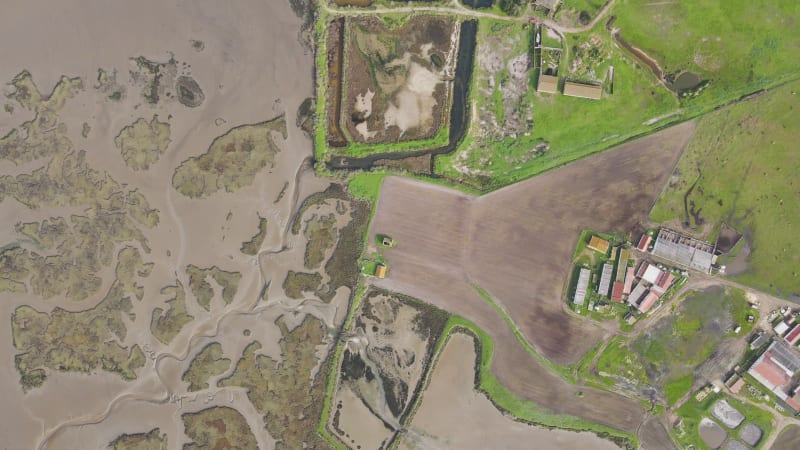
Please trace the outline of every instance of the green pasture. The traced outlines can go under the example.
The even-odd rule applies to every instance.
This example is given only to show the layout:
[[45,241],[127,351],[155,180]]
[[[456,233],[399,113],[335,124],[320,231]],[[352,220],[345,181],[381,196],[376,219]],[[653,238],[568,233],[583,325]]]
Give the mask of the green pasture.
[[618,0],[611,13],[617,17],[613,26],[619,29],[622,37],[633,45],[643,50],[658,62],[666,74],[677,74],[683,71],[690,71],[698,74],[710,84],[698,97],[687,97],[686,104],[704,109],[798,76],[797,55],[800,50],[800,35],[797,23],[800,18],[800,2],[793,0],[754,1],[750,0],[704,0],[661,2],[646,0]]
[[800,87],[800,82],[792,82],[760,96],[708,114],[699,121],[698,128],[677,166],[671,182],[666,186],[650,215],[653,222],[679,221],[699,235],[714,235],[723,222],[743,233],[751,249],[746,270],[734,278],[753,287],[783,296],[800,293],[799,265],[800,261],[800,247],[795,230],[800,226],[800,182],[797,177],[800,167],[800,154],[795,150],[800,127],[793,107],[800,107],[800,100],[796,94]]
[[[604,79],[609,65],[614,67],[613,94],[605,93],[602,99],[597,100],[569,97],[559,94],[531,94],[533,105],[534,129],[528,134],[484,144],[478,137],[479,130],[475,123],[471,124],[467,135],[455,153],[436,157],[435,172],[457,182],[465,183],[482,190],[492,190],[530,177],[606,149],[633,137],[653,132],[665,122],[649,120],[676,113],[680,103],[668,89],[658,83],[646,67],[641,67],[610,43],[611,38],[604,30],[602,22],[592,30],[569,38],[567,44],[586,41],[594,34],[610,57],[595,68],[598,78]],[[574,53],[569,49],[568,61],[562,60],[560,71],[562,82]],[[534,148],[540,144],[547,144],[550,148],[542,154],[534,156]],[[455,169],[460,163],[477,173],[465,174]],[[681,115],[672,115],[669,120],[677,120]]]

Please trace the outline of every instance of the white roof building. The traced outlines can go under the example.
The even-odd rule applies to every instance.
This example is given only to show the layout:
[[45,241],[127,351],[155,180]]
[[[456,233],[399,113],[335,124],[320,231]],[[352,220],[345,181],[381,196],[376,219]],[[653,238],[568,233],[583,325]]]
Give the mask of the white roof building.
[[601,278],[598,289],[598,293],[601,295],[608,296],[610,285],[613,269],[613,265],[606,263],[603,267]]
[[663,271],[654,265],[650,264],[641,278],[651,284],[656,284]]
[[789,329],[791,327],[784,321],[782,321],[778,323],[778,324],[774,326],[774,330],[777,335],[781,336],[786,333]]
[[638,283],[634,288],[628,298],[628,303],[638,308],[639,302],[644,296],[648,290],[646,286],[642,283]]
[[591,274],[590,270],[583,268],[580,271],[575,293],[574,298],[574,303],[579,305],[583,305],[585,301],[586,291],[588,287],[589,281]]

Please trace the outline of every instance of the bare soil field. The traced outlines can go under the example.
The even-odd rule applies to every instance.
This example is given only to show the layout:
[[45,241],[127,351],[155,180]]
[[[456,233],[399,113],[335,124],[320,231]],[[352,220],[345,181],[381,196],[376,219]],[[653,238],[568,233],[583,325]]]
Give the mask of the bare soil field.
[[800,426],[794,425],[789,425],[783,430],[773,444],[770,450],[792,450],[800,447]]
[[542,355],[560,364],[573,364],[604,335],[604,330],[565,314],[561,297],[567,279],[575,238],[583,229],[628,231],[644,219],[694,129],[694,123],[686,123],[482,197],[476,198],[442,187],[390,176],[384,181],[370,235],[377,233],[389,235],[397,241],[397,247],[384,251],[390,266],[389,277],[376,284],[430,302],[452,313],[465,317],[487,331],[495,342],[494,373],[512,392],[560,412],[565,412],[633,432],[642,420],[642,408],[637,403],[614,394],[585,389],[583,401],[574,401],[578,389],[562,381],[539,364],[521,346],[503,319],[473,288],[473,283],[486,290],[507,312],[526,338]]
[[458,449],[513,448],[531,448],[532,442],[536,442],[536,448],[574,450],[588,448],[600,450],[618,449],[616,445],[589,432],[575,432],[532,426],[515,421],[501,412],[482,394],[475,390],[475,375],[476,351],[473,337],[462,333],[452,334],[435,364],[434,371],[422,398],[422,402],[402,438],[400,448],[408,450],[435,448]]
[[640,445],[643,450],[663,450],[674,449],[675,447],[659,418],[655,416],[649,416],[644,422],[641,428],[640,428],[638,436],[640,441]]
[[455,23],[448,18],[432,16],[416,16],[400,27],[388,30],[377,18],[354,18],[347,21],[345,42],[346,82],[341,109],[345,127],[353,139],[358,142],[379,143],[430,138],[435,135],[444,122],[449,86],[445,81],[448,69],[452,64],[454,40],[452,39]]

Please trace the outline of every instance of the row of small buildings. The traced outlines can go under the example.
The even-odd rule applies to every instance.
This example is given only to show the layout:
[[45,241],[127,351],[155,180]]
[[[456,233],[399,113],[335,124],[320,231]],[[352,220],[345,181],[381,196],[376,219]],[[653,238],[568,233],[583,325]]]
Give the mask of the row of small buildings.
[[[563,88],[563,95],[568,96],[591,99],[602,99],[603,88],[603,84],[590,84],[571,81],[565,81]],[[559,80],[557,76],[541,74],[539,77],[537,92],[555,94],[559,93],[558,84]]]
[[[774,324],[775,339],[771,338],[769,334],[763,331],[755,335],[750,344],[750,349],[755,350],[771,343],[767,348],[750,367],[747,373],[767,390],[774,395],[786,406],[796,413],[800,413],[800,349],[798,345],[800,341],[800,325],[793,316],[787,316]],[[730,387],[732,392],[738,393],[745,384],[745,380],[737,378]]]
[[796,413],[800,411],[800,389],[796,376],[800,370],[800,355],[797,348],[789,345],[785,341],[775,340],[752,365],[747,373],[788,406]]
[[[627,301],[630,305],[635,307],[642,313],[647,313],[661,298],[674,283],[676,279],[674,275],[669,270],[647,262],[643,261],[639,266],[634,273],[633,281],[630,283],[632,287],[627,296]],[[624,286],[623,288],[623,294],[625,294]]]
[[[609,262],[603,264],[597,288],[597,293],[615,303],[621,303],[625,301],[642,313],[647,313],[674,283],[677,279],[668,269],[643,261],[636,267],[628,267],[631,260],[631,251],[626,248],[620,247],[615,249]],[[579,272],[573,302],[578,305],[583,305],[591,279],[591,270],[587,268],[581,268]],[[587,247],[600,253],[607,254],[610,244],[605,240],[596,236],[592,236]]]

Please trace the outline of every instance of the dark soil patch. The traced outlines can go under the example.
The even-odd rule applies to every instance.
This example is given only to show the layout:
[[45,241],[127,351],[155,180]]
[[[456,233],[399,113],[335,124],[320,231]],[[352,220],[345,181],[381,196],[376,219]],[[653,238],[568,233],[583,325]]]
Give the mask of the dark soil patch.
[[770,450],[794,450],[800,447],[800,426],[794,425],[789,425],[783,430],[773,444]]
[[380,167],[393,168],[419,174],[433,174],[433,160],[432,155],[428,153],[423,155],[415,156],[397,160],[385,159],[377,160],[375,163],[375,167]]
[[200,106],[203,102],[205,97],[203,91],[194,79],[188,76],[179,76],[176,81],[175,89],[179,102],[185,106],[192,108]]
[[646,419],[639,431],[639,437],[641,448],[648,450],[663,450],[674,449],[675,447],[661,422],[658,417],[652,416]]
[[736,245],[743,236],[742,234],[738,232],[732,227],[725,223],[723,223],[720,230],[719,236],[717,240],[716,246],[718,253],[724,254],[730,252]]
[[347,140],[340,127],[341,113],[342,84],[344,57],[344,46],[345,18],[341,17],[331,22],[327,30],[327,54],[326,61],[328,78],[327,82],[326,127],[326,136],[327,144],[332,147],[343,147],[347,145]]

